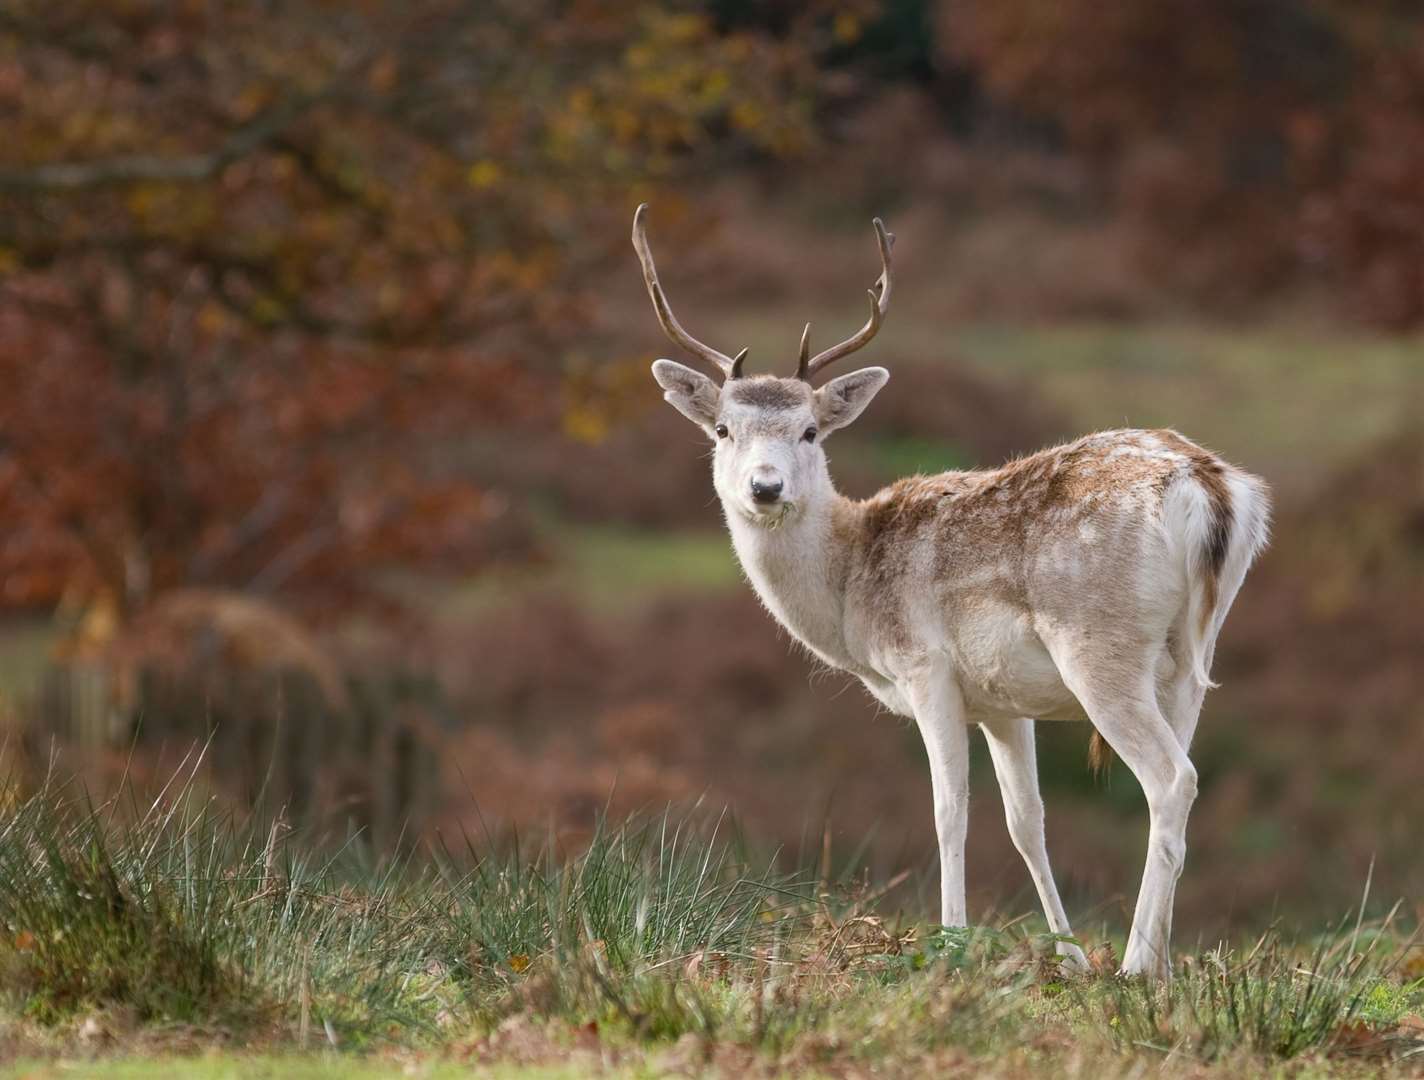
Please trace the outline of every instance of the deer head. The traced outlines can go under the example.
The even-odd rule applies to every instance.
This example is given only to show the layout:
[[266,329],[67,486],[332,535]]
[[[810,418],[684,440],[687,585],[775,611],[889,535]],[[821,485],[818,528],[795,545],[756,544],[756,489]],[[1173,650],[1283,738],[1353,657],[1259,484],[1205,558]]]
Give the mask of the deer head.
[[646,235],[646,203],[635,212],[632,236],[655,312],[667,336],[686,351],[720,371],[724,379],[720,385],[707,375],[672,360],[658,359],[651,369],[668,402],[704,430],[714,442],[714,484],[726,510],[754,523],[776,526],[830,486],[822,442],[834,431],[853,422],[890,377],[885,368],[871,367],[849,372],[815,389],[811,380],[827,366],[865,346],[877,334],[888,306],[892,282],[891,250],[894,239],[878,218],[873,221],[882,261],[882,274],[869,293],[870,318],[854,336],[810,358],[809,349],[810,324],[803,329],[795,377],[747,376],[742,371],[746,348],[731,358],[691,336],[675,318],[661,286]]

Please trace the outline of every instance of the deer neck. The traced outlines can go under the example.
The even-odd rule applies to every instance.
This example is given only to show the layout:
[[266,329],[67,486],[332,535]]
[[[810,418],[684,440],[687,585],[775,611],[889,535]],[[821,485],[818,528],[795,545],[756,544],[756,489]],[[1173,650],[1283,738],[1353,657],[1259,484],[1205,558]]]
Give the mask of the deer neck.
[[747,520],[737,509],[723,505],[737,558],[761,601],[781,625],[822,660],[835,667],[852,671],[856,666],[847,652],[844,628],[845,591],[848,566],[847,546],[836,539],[845,535],[856,505],[837,492],[827,474],[799,507],[774,528]]

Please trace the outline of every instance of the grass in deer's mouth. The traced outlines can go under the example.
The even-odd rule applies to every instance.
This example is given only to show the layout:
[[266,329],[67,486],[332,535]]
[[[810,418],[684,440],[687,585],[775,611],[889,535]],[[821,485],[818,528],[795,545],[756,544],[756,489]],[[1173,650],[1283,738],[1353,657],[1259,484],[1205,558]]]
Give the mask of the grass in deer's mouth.
[[1248,951],[1217,950],[1178,964],[1178,979],[1165,989],[1103,975],[1070,981],[1060,974],[1052,937],[1007,928],[945,931],[875,913],[873,892],[828,888],[812,877],[753,862],[725,825],[667,815],[602,825],[585,851],[563,858],[475,846],[378,861],[355,840],[333,849],[219,812],[187,790],[144,808],[130,801],[94,808],[76,791],[50,790],[10,806],[0,819],[0,1025],[35,1047],[63,1050],[96,1015],[115,1051],[162,1030],[227,1031],[269,1048],[398,1046],[432,1055],[476,1053],[483,1060],[565,1060],[596,1047],[600,1060],[657,1066],[661,1054],[712,1062],[725,1072],[806,1068],[915,1074],[953,1059],[987,1072],[1064,1068],[1070,1060],[1115,1072],[1163,1057],[1265,1074],[1282,1061],[1313,1062],[1326,1070],[1409,1067],[1424,1045],[1424,962],[1388,928],[1338,934],[1307,948],[1270,936]]

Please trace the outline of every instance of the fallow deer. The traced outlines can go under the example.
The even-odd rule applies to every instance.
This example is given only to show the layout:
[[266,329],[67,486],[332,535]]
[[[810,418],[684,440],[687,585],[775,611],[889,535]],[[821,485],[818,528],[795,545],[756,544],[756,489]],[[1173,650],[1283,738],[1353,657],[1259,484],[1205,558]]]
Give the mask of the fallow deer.
[[818,373],[870,342],[881,326],[892,292],[892,235],[874,220],[883,273],[870,293],[870,320],[848,340],[810,357],[807,325],[794,378],[744,375],[745,349],[732,358],[693,338],[674,317],[661,286],[646,236],[646,205],[634,216],[633,241],[657,318],[670,340],[723,374],[722,384],[682,364],[659,358],[651,370],[666,399],[712,439],[714,481],[738,560],[768,612],[820,661],[858,677],[877,700],[917,724],[929,757],[941,874],[941,922],[952,927],[967,925],[964,873],[970,725],[977,723],[987,738],[1013,842],[1027,863],[1065,969],[1086,970],[1049,868],[1036,766],[1034,720],[1087,720],[1143,786],[1150,815],[1149,850],[1121,970],[1156,980],[1170,975],[1170,919],[1198,777],[1188,752],[1203,700],[1217,636],[1248,568],[1267,539],[1269,499],[1265,484],[1171,430],[1100,432],[993,469],[908,477],[859,502],[837,493],[828,471],[824,440],[856,419],[890,377],[883,367],[867,367],[812,386]]

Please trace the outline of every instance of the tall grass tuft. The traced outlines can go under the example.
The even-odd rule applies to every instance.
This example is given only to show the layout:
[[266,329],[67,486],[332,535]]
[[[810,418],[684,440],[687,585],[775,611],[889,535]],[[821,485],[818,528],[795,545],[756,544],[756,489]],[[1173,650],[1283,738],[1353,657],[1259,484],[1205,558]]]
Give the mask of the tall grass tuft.
[[158,854],[152,842],[136,845],[114,840],[93,811],[63,814],[52,800],[42,797],[24,804],[0,829],[0,917],[7,930],[3,972],[6,986],[22,997],[27,1011],[40,1018],[52,1018],[93,1002],[122,1002],[144,1020],[167,1018],[190,1020],[243,997],[239,982],[221,961],[212,891],[193,888],[194,874],[181,883],[153,873]]
[[[551,851],[531,865],[514,856],[481,855],[471,848],[472,870],[448,880],[449,894],[456,903],[455,928],[473,949],[476,965],[487,969],[515,961],[516,967],[545,951],[567,956],[593,946],[616,971],[683,958],[702,950],[743,956],[776,937],[812,896],[808,885],[776,871],[773,865],[751,867],[739,845],[719,837],[719,827],[701,828],[694,819],[678,820],[668,814],[652,819],[633,818],[615,826],[600,820],[586,849],[562,861]],[[447,855],[444,866],[456,865]]]
[[689,818],[635,819],[617,826],[601,823],[587,848],[564,860],[549,852],[526,859],[517,846],[375,859],[357,836],[335,846],[289,836],[279,820],[238,819],[182,785],[146,808],[129,799],[96,808],[76,789],[50,788],[8,809],[0,819],[0,987],[31,1018],[50,1023],[93,1008],[120,1008],[140,1019],[232,1024],[279,1019],[338,1040],[404,1030],[419,1038],[463,1016],[489,1015],[498,1002],[540,966],[592,967],[595,977],[624,978],[675,966],[701,951],[747,957],[782,937],[802,914],[809,891],[768,867],[752,868],[736,844]]
[[1107,997],[1108,1025],[1120,1043],[1215,1061],[1243,1051],[1275,1059],[1295,1058],[1309,1051],[1329,1049],[1341,1039],[1358,1043],[1372,1000],[1385,985],[1382,959],[1371,950],[1359,953],[1348,947],[1352,939],[1343,933],[1326,936],[1308,953],[1286,947],[1274,932],[1265,935],[1244,958],[1224,949],[1206,953],[1184,964],[1167,986],[1154,986],[1139,982],[1117,983]]

